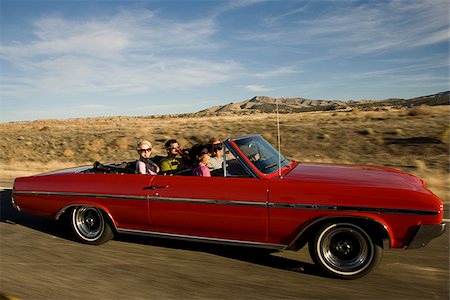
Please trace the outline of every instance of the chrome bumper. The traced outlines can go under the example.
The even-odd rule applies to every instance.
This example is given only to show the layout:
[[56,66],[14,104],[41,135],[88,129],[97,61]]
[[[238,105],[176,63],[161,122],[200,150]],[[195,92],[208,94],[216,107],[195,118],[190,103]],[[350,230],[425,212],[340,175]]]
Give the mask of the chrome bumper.
[[446,228],[446,223],[442,223],[440,224],[431,224],[421,225],[419,229],[409,244],[406,248],[409,249],[414,249],[423,247],[427,245],[431,240],[440,236],[445,232]]
[[11,201],[13,208],[20,212],[21,211],[20,207],[16,204],[14,200],[14,196],[11,196]]

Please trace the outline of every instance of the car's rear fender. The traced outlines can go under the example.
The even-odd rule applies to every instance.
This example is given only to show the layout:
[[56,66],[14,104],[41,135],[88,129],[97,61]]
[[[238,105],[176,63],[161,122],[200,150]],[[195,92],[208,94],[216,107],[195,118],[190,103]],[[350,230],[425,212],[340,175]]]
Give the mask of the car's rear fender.
[[78,202],[74,203],[71,203],[65,206],[57,212],[55,216],[53,217],[58,221],[61,217],[63,215],[70,212],[73,208],[78,207],[84,206],[87,207],[95,207],[101,210],[104,215],[108,220],[113,227],[115,231],[117,231],[117,227],[113,217],[112,216],[108,209],[104,206],[94,202]]
[[383,224],[376,220],[365,217],[351,216],[326,216],[328,217],[319,218],[314,220],[300,230],[300,231],[286,249],[289,250],[298,250],[305,246],[315,235],[321,227],[328,223],[351,223],[359,226],[368,232],[369,236],[374,237],[374,243],[379,243],[384,248],[391,248],[391,239],[388,228]]

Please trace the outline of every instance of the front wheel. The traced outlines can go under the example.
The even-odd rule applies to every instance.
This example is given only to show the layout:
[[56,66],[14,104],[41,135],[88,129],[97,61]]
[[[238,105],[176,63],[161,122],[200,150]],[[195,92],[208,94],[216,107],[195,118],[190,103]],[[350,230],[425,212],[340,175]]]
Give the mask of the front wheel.
[[329,223],[324,226],[318,231],[316,235],[309,243],[309,248],[310,254],[314,262],[323,270],[334,277],[345,279],[354,279],[359,278],[369,273],[377,266],[381,259],[383,250],[381,246],[374,242],[370,235],[363,229],[355,224],[347,223]]
[[86,206],[80,206],[82,207],[77,207],[72,210],[71,219],[71,225],[74,232],[78,239],[85,243],[89,244],[96,245],[102,244],[113,238],[113,233],[107,221],[106,222],[102,213],[99,208]]

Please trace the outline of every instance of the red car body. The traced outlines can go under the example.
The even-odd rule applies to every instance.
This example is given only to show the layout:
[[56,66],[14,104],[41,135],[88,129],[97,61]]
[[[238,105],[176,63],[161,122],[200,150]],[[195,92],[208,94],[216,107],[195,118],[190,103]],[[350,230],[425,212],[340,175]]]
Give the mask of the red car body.
[[101,168],[84,167],[15,179],[13,191],[14,204],[20,211],[57,219],[64,213],[72,214],[72,226],[76,235],[85,243],[100,244],[113,236],[107,232],[109,227],[112,233],[126,233],[268,248],[276,250],[298,250],[309,242],[310,252],[315,262],[324,270],[334,276],[347,279],[358,278],[370,272],[380,261],[382,248],[415,248],[423,246],[446,230],[442,221],[444,212],[441,200],[430,191],[421,179],[396,169],[378,166],[299,163],[286,160],[258,135],[227,139],[223,144],[227,154],[223,168],[214,177],[186,176],[186,172],[170,176],[129,174],[116,165],[111,165]]

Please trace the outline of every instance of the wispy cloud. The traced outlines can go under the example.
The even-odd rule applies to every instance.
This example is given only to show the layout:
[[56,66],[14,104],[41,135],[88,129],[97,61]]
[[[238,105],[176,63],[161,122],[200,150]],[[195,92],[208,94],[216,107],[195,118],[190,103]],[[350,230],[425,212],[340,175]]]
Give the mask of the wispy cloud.
[[450,29],[448,28],[446,28],[434,33],[427,37],[422,40],[416,42],[415,45],[418,46],[423,46],[432,44],[444,41],[450,41]]
[[256,93],[260,93],[269,92],[273,90],[273,89],[260,85],[248,85],[244,87],[248,90],[248,91]]
[[275,69],[263,72],[258,72],[260,73],[255,74],[256,77],[264,79],[268,78],[282,76],[295,74],[300,72],[293,67],[281,67]]
[[222,3],[213,11],[211,15],[215,17],[228,12],[242,8],[254,5],[265,2],[269,1],[267,0],[235,0],[231,1],[227,1]]
[[77,107],[77,109],[88,110],[94,110],[105,109],[109,109],[111,106],[100,104],[88,104],[84,105],[81,105]]
[[447,68],[450,66],[449,62],[442,62],[440,63],[415,64],[409,64],[411,65],[401,67],[381,70],[378,71],[368,72],[361,74],[354,75],[353,77],[366,77],[373,78],[377,77],[394,76],[399,76],[403,74],[407,74],[411,72],[414,72],[434,69],[439,68]]
[[299,14],[305,12],[307,8],[307,5],[301,7],[293,9],[287,12],[274,16],[268,17],[264,19],[264,22],[269,25],[273,24],[285,18],[290,16]]
[[[66,93],[103,92],[142,93],[167,89],[184,89],[218,83],[228,79],[240,67],[238,63],[230,60],[210,60],[201,58],[201,52],[217,47],[209,40],[215,30],[215,25],[212,19],[200,19],[183,22],[176,22],[163,19],[150,10],[143,11],[121,11],[109,18],[101,17],[85,21],[72,20],[57,16],[44,17],[35,21],[34,26],[35,39],[27,42],[15,42],[5,43],[0,48],[0,56],[18,71],[17,75],[9,78],[10,86],[20,86],[25,82],[29,83],[19,93],[29,90],[31,94],[35,89]],[[9,94],[14,93],[11,88]]]
[[196,107],[197,105],[197,103],[170,103],[166,104],[160,104],[148,105],[143,107],[143,110],[152,111],[150,110],[161,111],[165,111],[182,108],[187,108]]
[[[330,9],[324,10],[319,13],[315,12],[313,5],[307,5],[261,22],[261,30],[243,30],[236,36],[238,39],[256,42],[275,43],[281,46],[300,47],[305,47],[314,45],[313,49],[322,53],[330,53],[342,55],[367,54],[378,52],[413,48],[448,41],[449,37],[449,17],[448,12],[449,4],[446,0],[420,1],[404,1],[400,0],[380,4],[373,2],[355,4],[353,1],[330,2]],[[286,18],[293,14],[299,15],[296,19]],[[336,8],[331,8],[334,3]]]

